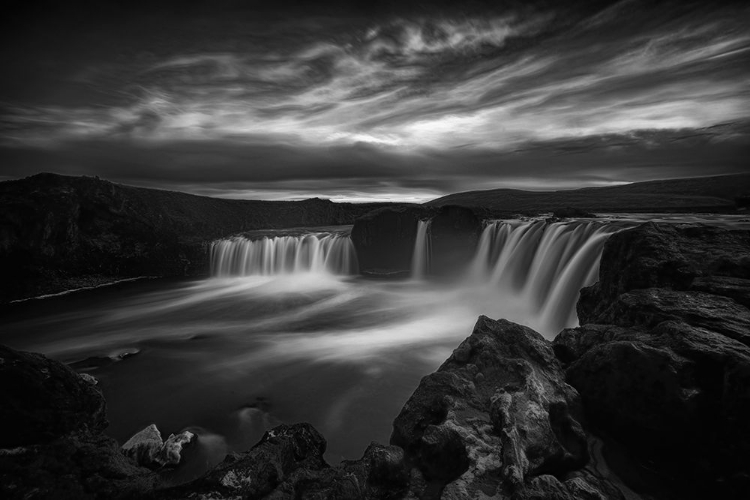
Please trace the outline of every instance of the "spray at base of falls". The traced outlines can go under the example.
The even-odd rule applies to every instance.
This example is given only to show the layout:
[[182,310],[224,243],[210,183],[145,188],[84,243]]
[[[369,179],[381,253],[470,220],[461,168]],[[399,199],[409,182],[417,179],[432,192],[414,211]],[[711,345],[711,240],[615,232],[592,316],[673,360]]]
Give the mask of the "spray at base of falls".
[[623,227],[592,221],[547,223],[543,221],[517,222],[493,221],[486,226],[481,237],[468,279],[477,283],[485,283],[520,297],[540,316],[541,322],[556,330],[578,324],[575,309],[580,289],[596,282],[598,278],[599,263],[605,242],[610,235]]
[[[488,287],[521,302],[549,333],[578,324],[575,309],[580,289],[594,283],[598,277],[599,262],[606,239],[623,226],[597,221],[580,221],[548,223],[544,221],[491,221],[484,227],[474,257],[460,285],[466,287]],[[215,241],[211,249],[211,270],[213,276],[289,275],[312,272],[345,275],[357,273],[357,259],[354,247],[349,237],[334,233],[311,233],[299,236],[285,236],[255,240],[238,237]],[[430,274],[431,248],[430,220],[419,221],[411,265],[411,277],[421,281]]]
[[[581,221],[548,223],[544,221],[491,221],[484,228],[474,257],[464,279],[464,284],[470,286],[484,286],[499,290],[505,294],[521,300],[550,332],[577,325],[575,307],[580,289],[594,283],[598,277],[599,262],[606,238],[623,227],[595,221]],[[423,278],[430,270],[430,244],[429,221],[420,221],[412,261],[412,276],[416,279]]]

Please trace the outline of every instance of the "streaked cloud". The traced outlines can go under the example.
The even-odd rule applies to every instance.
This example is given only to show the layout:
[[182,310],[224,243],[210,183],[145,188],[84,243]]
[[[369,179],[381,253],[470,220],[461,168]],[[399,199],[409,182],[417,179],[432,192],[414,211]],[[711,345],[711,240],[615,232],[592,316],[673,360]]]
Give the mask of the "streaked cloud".
[[[601,153],[622,147],[643,164],[654,144],[678,157],[664,156],[663,171],[683,169],[688,159],[678,156],[698,146],[657,141],[649,146],[649,134],[663,131],[671,137],[725,123],[738,123],[750,119],[750,8],[739,5],[713,7],[699,4],[653,8],[643,2],[625,1],[584,12],[530,8],[476,15],[422,14],[347,18],[333,16],[249,24],[244,33],[232,28],[199,45],[161,43],[154,52],[130,54],[106,64],[84,60],[72,63],[66,84],[93,88],[91,103],[6,101],[0,124],[0,144],[26,158],[33,149],[89,157],[105,143],[135,163],[170,149],[169,167],[150,166],[174,183],[206,165],[232,182],[235,169],[247,171],[247,180],[273,183],[317,180],[342,193],[361,193],[368,190],[352,182],[365,170],[372,180],[394,177],[403,196],[407,192],[406,179],[413,179],[416,197],[484,184],[493,178],[519,187],[549,185],[562,187],[629,180],[618,158],[619,173],[588,175],[571,165],[566,172],[541,166],[545,161],[561,164],[560,151],[590,148],[584,167],[591,169],[591,147]],[[703,172],[738,170],[731,148],[722,146],[723,165],[705,165]],[[528,181],[513,173],[514,164],[523,164]],[[264,179],[260,172],[273,167],[279,178]],[[576,174],[580,178],[567,184],[559,178]],[[289,194],[289,190],[265,185],[269,191]],[[244,190],[226,188],[231,197]],[[223,179],[206,177],[218,186]]]

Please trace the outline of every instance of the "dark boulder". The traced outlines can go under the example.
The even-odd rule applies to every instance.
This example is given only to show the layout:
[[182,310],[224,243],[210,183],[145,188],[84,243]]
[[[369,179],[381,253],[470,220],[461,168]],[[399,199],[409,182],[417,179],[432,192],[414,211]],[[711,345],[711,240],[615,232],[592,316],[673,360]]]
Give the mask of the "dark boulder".
[[357,253],[361,274],[373,276],[407,276],[411,273],[419,220],[430,220],[427,236],[430,247],[430,265],[429,274],[441,276],[450,276],[458,274],[469,264],[474,255],[482,230],[482,224],[472,210],[457,206],[445,206],[438,209],[430,207],[405,207],[380,209],[357,219],[352,230],[351,237]]
[[185,498],[191,495],[197,498],[241,498],[250,499],[266,497],[286,482],[294,481],[294,472],[314,473],[330,467],[322,460],[326,447],[326,440],[309,424],[302,423],[291,425],[280,425],[265,433],[261,440],[248,452],[229,454],[223,462],[203,476],[188,484],[162,491],[158,494],[158,498]]
[[259,443],[247,452],[229,455],[224,462],[200,478],[190,483],[154,493],[152,498],[169,499],[196,498],[217,500],[241,498],[246,499],[285,499],[290,498],[344,500],[361,499],[373,500],[403,498],[409,485],[409,475],[403,452],[400,448],[371,443],[360,460],[342,462],[338,467],[330,467],[323,459],[326,443],[322,436],[309,424],[296,424],[291,426],[281,425],[267,432]]
[[8,449],[0,449],[0,498],[11,500],[26,500],[30,498],[45,500],[77,500],[142,498],[160,485],[159,475],[147,469],[139,467],[121,453],[117,441],[103,434],[84,431],[66,435],[49,443]]
[[408,276],[410,272],[416,237],[418,221],[426,216],[426,210],[419,207],[378,209],[356,220],[352,229],[351,238],[356,251],[361,274],[375,276]]
[[442,206],[431,219],[430,228],[431,254],[431,275],[451,276],[460,274],[466,268],[473,258],[482,232],[482,224],[471,209],[458,206]]
[[121,453],[117,441],[100,433],[106,427],[105,402],[93,376],[81,376],[66,366],[38,354],[15,351],[0,345],[0,419],[2,426],[0,437],[0,497],[10,499],[59,499],[130,498],[139,496],[153,490],[158,483],[158,478],[149,470],[139,467]]
[[750,468],[746,459],[750,452],[750,365],[750,311],[747,307],[748,279],[750,272],[750,232],[692,225],[658,225],[650,223],[615,234],[607,241],[600,265],[600,282],[583,290],[577,307],[582,326],[565,330],[554,340],[554,351],[567,366],[567,381],[580,392],[588,419],[594,429],[606,436],[605,441],[621,450],[641,470],[648,470],[656,485],[646,492],[669,491],[667,498],[747,498],[750,494]]
[[105,401],[98,387],[69,368],[40,354],[16,351],[0,344],[0,420],[3,424],[0,428],[0,449],[48,442],[63,435],[78,431],[101,431],[107,426]]
[[601,498],[620,498],[619,492],[606,481],[582,472],[590,459],[587,437],[580,424],[581,408],[578,393],[565,383],[562,367],[555,357],[550,343],[533,330],[504,320],[494,321],[482,316],[477,322],[473,332],[435,373],[425,377],[395,420],[391,443],[404,448],[408,460],[416,466],[424,482],[411,482],[417,497],[474,498],[481,495],[520,498],[577,498],[576,493],[582,488],[597,492]]
[[729,298],[702,292],[678,291],[660,288],[651,288],[642,290],[635,290],[622,294],[596,318],[601,322],[626,327],[635,326],[654,327],[665,321],[682,321],[687,324],[723,334],[750,347],[750,310]]
[[[599,280],[595,285],[583,289],[577,307],[578,316],[582,324],[591,323],[607,323],[606,318],[600,320],[599,316],[622,294],[633,290],[649,288],[664,288],[674,290],[704,289],[714,283],[713,289],[718,290],[722,288],[716,281],[706,281],[706,278],[731,278],[745,280],[750,279],[750,231],[732,230],[706,226],[686,225],[675,225],[647,223],[640,226],[620,232],[610,237],[605,244],[601,260]],[[743,281],[738,289],[735,281],[735,290],[725,286],[726,293],[740,296],[746,292]]]

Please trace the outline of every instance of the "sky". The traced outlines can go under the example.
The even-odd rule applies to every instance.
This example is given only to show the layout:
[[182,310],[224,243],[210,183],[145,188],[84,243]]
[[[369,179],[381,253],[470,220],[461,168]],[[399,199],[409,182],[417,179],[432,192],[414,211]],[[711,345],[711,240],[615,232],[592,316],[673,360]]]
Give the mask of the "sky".
[[0,181],[44,172],[97,176],[117,182],[232,198],[269,199],[329,198],[340,201],[423,201],[454,192],[498,188],[551,190],[610,185],[646,180],[736,173],[750,170],[750,6],[745,2],[547,1],[441,2],[371,1],[364,7],[351,2],[230,1],[194,2],[9,2],[3,14],[0,56]]

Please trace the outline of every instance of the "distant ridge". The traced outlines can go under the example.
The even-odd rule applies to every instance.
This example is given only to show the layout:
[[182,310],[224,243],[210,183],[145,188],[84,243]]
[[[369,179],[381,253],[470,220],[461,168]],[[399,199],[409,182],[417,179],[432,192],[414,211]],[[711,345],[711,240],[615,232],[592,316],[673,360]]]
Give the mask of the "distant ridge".
[[565,207],[595,212],[676,212],[680,213],[705,211],[714,212],[732,212],[736,210],[738,197],[750,195],[750,173],[718,176],[650,181],[610,187],[592,187],[562,191],[536,192],[511,189],[500,189],[463,192],[449,195],[424,203],[429,206],[460,205],[485,211],[530,214],[551,211]]

